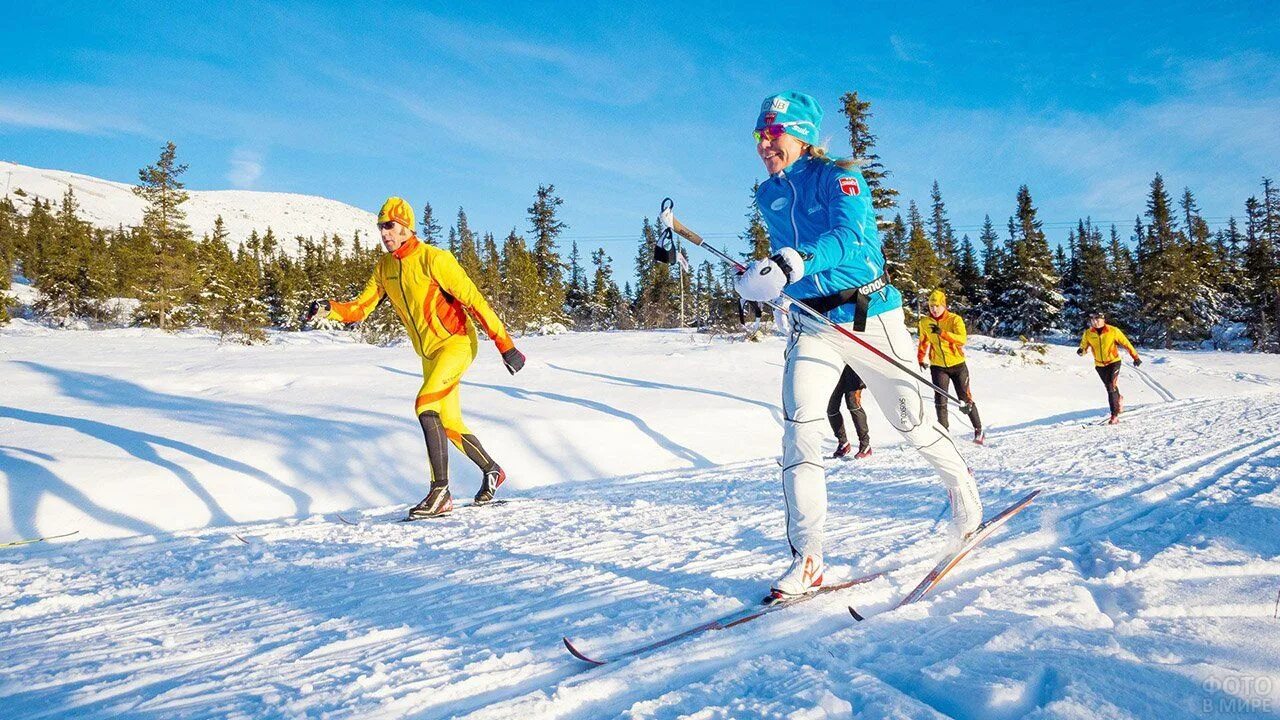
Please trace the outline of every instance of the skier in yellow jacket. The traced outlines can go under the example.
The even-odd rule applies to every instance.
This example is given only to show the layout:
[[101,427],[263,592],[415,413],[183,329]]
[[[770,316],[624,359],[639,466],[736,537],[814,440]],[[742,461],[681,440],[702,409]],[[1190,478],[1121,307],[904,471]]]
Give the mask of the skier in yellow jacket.
[[470,318],[478,322],[501,353],[506,368],[514,375],[526,362],[497,315],[451,253],[422,242],[414,234],[414,213],[408,202],[394,196],[383,204],[378,220],[382,243],[388,252],[381,257],[363,291],[352,302],[316,301],[308,315],[324,310],[326,319],[348,323],[363,321],[385,296],[403,323],[416,353],[421,357],[424,381],[414,403],[426,442],[431,475],[430,493],[408,513],[411,520],[447,514],[454,507],[448,486],[448,441],[452,443],[479,467],[484,477],[474,504],[490,503],[506,475],[462,420],[459,387],[462,376],[477,354],[478,336]]
[[1123,398],[1118,389],[1119,372],[1121,365],[1118,347],[1123,347],[1128,351],[1135,367],[1140,366],[1142,361],[1132,344],[1119,328],[1107,324],[1103,313],[1099,312],[1090,315],[1090,327],[1083,333],[1077,354],[1084,355],[1086,349],[1091,350],[1094,358],[1095,369],[1107,389],[1110,412],[1109,424],[1116,424],[1123,409]]
[[[919,338],[917,358],[921,369],[930,368],[933,383],[945,391],[954,380],[958,397],[967,404],[969,418],[974,430],[973,442],[983,445],[985,437],[980,417],[971,393],[969,375],[963,348],[967,340],[967,333],[963,318],[948,310],[945,293],[940,289],[936,289],[929,295],[929,310],[927,315],[921,317],[918,324]],[[939,423],[945,428],[949,428],[947,396],[935,390],[934,396],[936,413]]]

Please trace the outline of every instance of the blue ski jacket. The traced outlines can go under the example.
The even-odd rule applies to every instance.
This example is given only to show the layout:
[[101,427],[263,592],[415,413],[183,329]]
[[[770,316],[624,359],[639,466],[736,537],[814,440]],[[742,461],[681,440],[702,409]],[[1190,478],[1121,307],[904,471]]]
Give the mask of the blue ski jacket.
[[[759,185],[755,200],[767,226],[773,253],[784,247],[793,247],[805,261],[805,276],[786,288],[788,294],[798,300],[815,298],[866,285],[878,279],[886,269],[870,191],[861,172],[806,155]],[[901,293],[890,284],[870,295],[867,311],[868,317],[901,307]],[[837,323],[853,323],[855,311],[853,303],[846,303],[826,313],[827,317]]]

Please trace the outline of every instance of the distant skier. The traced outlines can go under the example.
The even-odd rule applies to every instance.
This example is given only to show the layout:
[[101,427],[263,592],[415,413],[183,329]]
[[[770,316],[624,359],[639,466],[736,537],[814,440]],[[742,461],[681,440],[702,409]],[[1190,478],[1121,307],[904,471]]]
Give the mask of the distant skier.
[[415,410],[425,437],[431,476],[429,494],[408,512],[408,520],[444,515],[453,509],[448,479],[448,445],[450,441],[481,469],[483,480],[473,502],[480,505],[490,502],[507,476],[462,420],[459,386],[462,376],[478,353],[478,336],[469,317],[475,319],[495,343],[509,372],[515,374],[526,362],[499,318],[451,253],[419,241],[414,232],[414,213],[409,203],[398,197],[391,197],[382,206],[378,220],[382,243],[388,252],[381,257],[363,291],[352,302],[315,301],[308,314],[308,319],[323,310],[327,319],[349,323],[362,321],[385,295],[403,323],[415,351],[421,357],[424,380],[415,401]]
[[1139,367],[1142,361],[1132,344],[1120,329],[1106,323],[1105,315],[1099,311],[1090,315],[1090,327],[1083,333],[1077,353],[1082,356],[1088,350],[1092,351],[1096,370],[1107,391],[1110,413],[1109,424],[1116,424],[1123,409],[1123,397],[1118,390],[1118,382],[1121,363],[1118,346],[1124,347],[1128,352],[1135,367]]
[[869,429],[866,412],[861,403],[861,393],[867,386],[852,368],[846,366],[835,389],[828,400],[827,417],[837,441],[837,448],[832,457],[836,459],[847,460],[853,449],[848,439],[841,409],[842,404],[846,405],[853,421],[859,442],[858,451],[853,456],[858,459],[866,458],[872,454]]
[[[921,317],[918,324],[919,336],[917,359],[921,369],[930,369],[932,382],[945,391],[954,380],[958,397],[968,405],[968,415],[974,431],[973,442],[983,444],[985,437],[980,417],[972,396],[969,375],[963,348],[967,340],[966,328],[962,317],[948,310],[945,292],[937,288],[929,295],[927,315]],[[947,396],[935,389],[934,402],[938,422],[945,428],[949,429]]]
[[[756,203],[766,223],[774,256],[751,262],[734,282],[738,294],[747,301],[773,301],[783,290],[860,335],[867,343],[907,364],[911,363],[913,343],[905,325],[900,294],[888,281],[869,187],[853,161],[833,160],[819,143],[820,107],[811,96],[791,91],[765,98],[755,126],[756,149],[770,177],[757,188]],[[783,489],[787,512],[787,534],[793,560],[788,570],[771,585],[773,600],[815,591],[823,581],[823,533],[827,503],[822,447],[824,414],[831,392],[847,365],[855,369],[891,424],[934,466],[951,496],[953,535],[958,539],[970,535],[982,522],[982,508],[975,481],[953,441],[941,426],[927,419],[925,401],[916,380],[798,311],[793,309],[794,324],[786,349],[782,396],[785,418],[783,442]]]

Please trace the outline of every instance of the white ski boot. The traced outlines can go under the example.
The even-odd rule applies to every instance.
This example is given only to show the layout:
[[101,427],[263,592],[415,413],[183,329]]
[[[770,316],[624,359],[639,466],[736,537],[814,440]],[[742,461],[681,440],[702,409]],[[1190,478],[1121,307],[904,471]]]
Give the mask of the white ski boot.
[[764,601],[768,603],[777,602],[814,592],[822,586],[824,566],[821,557],[816,555],[796,555],[789,569],[777,580],[773,583],[770,594]]
[[949,530],[950,537],[953,545],[958,547],[980,528],[983,520],[983,508],[977,493],[976,484],[970,474],[969,481],[954,489],[949,488],[948,493],[952,511],[952,519]]

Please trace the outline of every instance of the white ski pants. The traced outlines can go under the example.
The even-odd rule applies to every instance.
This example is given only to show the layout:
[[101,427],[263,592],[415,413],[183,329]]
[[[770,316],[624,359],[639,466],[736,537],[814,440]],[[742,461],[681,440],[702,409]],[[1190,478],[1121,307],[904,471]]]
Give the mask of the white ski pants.
[[[814,320],[795,324],[787,345],[782,397],[785,420],[783,442],[783,484],[787,513],[787,535],[793,554],[822,556],[823,531],[827,507],[823,443],[827,429],[827,404],[846,364],[855,370],[888,420],[935,468],[952,499],[953,522],[971,526],[980,521],[982,512],[974,479],[951,437],[932,417],[932,390],[925,394],[919,382],[881,358]],[[915,346],[906,327],[901,307],[869,318],[859,338],[908,366],[916,363]],[[842,326],[852,330],[852,324]]]

